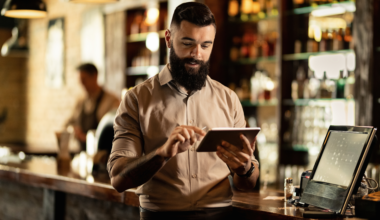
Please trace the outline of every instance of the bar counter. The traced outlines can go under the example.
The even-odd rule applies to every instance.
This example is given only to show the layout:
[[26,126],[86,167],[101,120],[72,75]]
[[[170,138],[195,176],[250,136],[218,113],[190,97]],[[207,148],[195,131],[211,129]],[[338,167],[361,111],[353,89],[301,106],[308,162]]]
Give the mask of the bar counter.
[[[89,176],[85,178],[80,177],[76,172],[60,169],[59,170],[55,159],[43,157],[34,157],[19,163],[14,163],[0,164],[0,219],[95,219],[139,219],[139,214],[138,210],[139,202],[134,190],[128,190],[120,194],[111,186],[107,175]],[[278,219],[285,220],[302,219],[302,214],[304,208],[295,207],[280,200],[263,200],[269,196],[282,197],[283,193],[271,191],[251,192],[247,193],[235,191],[233,198],[233,204],[235,215],[237,219]],[[362,218],[344,218],[334,218],[337,219],[344,219],[357,220]],[[29,216],[25,218],[25,213]]]

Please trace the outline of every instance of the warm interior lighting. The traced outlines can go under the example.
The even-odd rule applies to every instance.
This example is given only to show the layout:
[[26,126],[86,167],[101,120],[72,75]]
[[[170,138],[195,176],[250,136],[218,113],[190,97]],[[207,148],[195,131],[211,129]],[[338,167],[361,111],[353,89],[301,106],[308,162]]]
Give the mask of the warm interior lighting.
[[315,10],[311,12],[312,16],[316,17],[320,17],[336,15],[345,13],[346,11],[346,9],[342,7],[332,7],[330,8],[324,8],[316,10]]
[[95,4],[99,4],[114,3],[120,1],[118,0],[67,0],[68,2],[77,3],[84,3]]
[[320,27],[317,26],[315,27],[313,33],[314,31],[314,39],[318,42],[320,42],[322,38],[322,32]]
[[257,1],[251,3],[252,5],[252,13],[256,14],[260,12],[260,6],[259,2],[255,2]]
[[46,9],[46,5],[43,1],[39,0],[7,0],[4,5],[3,9],[1,11],[1,15],[14,18],[28,19],[28,18],[32,19],[37,18],[42,18],[46,17],[47,14]]
[[239,5],[237,1],[238,0],[233,0],[229,2],[228,13],[228,15],[232,17],[237,15],[239,11]]
[[294,0],[292,1],[296,4],[303,4],[304,2],[304,0]]
[[244,14],[250,14],[252,10],[252,2],[253,4],[252,0],[242,0],[241,7],[241,12]]
[[147,16],[145,21],[149,26],[155,24],[157,22],[159,15],[159,10],[156,8],[149,8],[147,11]]
[[158,33],[154,32],[147,34],[146,42],[146,46],[150,51],[154,52],[158,50],[159,46],[159,37]]
[[46,11],[42,11],[28,10],[9,10],[4,13],[4,16],[8,17],[24,19],[29,19],[27,18],[33,19],[38,18],[42,18],[46,17],[47,13]]

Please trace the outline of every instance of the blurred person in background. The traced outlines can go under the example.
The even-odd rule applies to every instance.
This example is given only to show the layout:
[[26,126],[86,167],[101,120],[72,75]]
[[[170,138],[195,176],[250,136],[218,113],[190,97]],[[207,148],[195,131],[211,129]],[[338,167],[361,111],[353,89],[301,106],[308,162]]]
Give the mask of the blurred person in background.
[[96,129],[100,121],[105,114],[113,109],[119,108],[120,100],[116,96],[99,86],[97,81],[98,75],[98,71],[94,64],[86,63],[76,67],[79,72],[80,81],[86,93],[86,97],[78,101],[75,108],[73,113],[67,124],[68,125],[72,125],[74,129],[74,134],[76,138],[80,143],[81,147],[81,150],[86,150],[86,135],[89,130]]
[[136,187],[140,203],[140,219],[209,219],[229,219],[232,212],[232,194],[231,181],[238,190],[247,191],[254,189],[259,174],[258,162],[253,155],[255,148],[255,141],[251,142],[243,135],[239,136],[244,148],[237,147],[225,142],[221,143],[216,152],[196,152],[198,142],[206,133],[200,128],[231,127],[244,128],[246,124],[242,107],[237,95],[231,90],[209,77],[209,63],[216,32],[215,18],[209,8],[202,3],[191,2],[181,4],[175,9],[170,28],[165,34],[166,45],[170,50],[170,63],[166,65],[160,73],[133,88],[126,93],[117,112],[114,125],[115,133],[111,154],[107,165],[113,187],[119,192]]

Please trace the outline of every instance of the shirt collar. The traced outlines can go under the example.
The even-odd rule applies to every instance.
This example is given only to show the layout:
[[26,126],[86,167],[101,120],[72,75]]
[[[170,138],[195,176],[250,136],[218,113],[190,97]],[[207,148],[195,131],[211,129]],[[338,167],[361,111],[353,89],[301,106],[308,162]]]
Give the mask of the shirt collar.
[[161,86],[162,86],[168,83],[173,80],[171,73],[168,68],[168,63],[161,71],[159,74],[159,81]]

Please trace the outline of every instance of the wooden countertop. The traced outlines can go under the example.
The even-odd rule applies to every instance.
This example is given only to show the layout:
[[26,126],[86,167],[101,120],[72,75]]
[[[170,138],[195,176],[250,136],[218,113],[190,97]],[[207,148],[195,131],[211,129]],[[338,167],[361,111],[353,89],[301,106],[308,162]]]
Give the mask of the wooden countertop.
[[[128,190],[122,193],[118,193],[110,184],[109,179],[107,175],[99,176],[80,176],[77,172],[69,171],[63,171],[57,168],[58,167],[55,159],[50,157],[32,157],[32,159],[25,160],[21,163],[14,163],[0,164],[0,179],[16,182],[36,187],[40,187],[84,196],[92,198],[122,203],[132,206],[139,207],[138,197],[135,193],[135,190]],[[250,219],[254,216],[257,219],[285,219],[290,220],[302,218],[302,212],[306,209],[297,207],[279,200],[263,200],[268,196],[282,196],[283,194],[279,192],[262,191],[260,192],[244,192],[234,191],[233,202],[234,209],[240,219]],[[361,218],[334,218],[337,219],[358,220]]]

